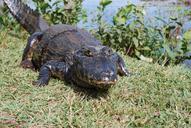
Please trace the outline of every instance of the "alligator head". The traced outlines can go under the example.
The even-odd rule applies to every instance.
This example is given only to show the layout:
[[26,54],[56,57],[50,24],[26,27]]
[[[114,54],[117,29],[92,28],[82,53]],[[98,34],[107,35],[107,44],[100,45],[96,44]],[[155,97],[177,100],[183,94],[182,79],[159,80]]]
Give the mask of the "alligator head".
[[[102,88],[103,89],[107,89],[113,85],[117,82],[117,77],[118,73],[122,72],[124,72],[120,70],[125,70],[124,76],[125,75],[128,74],[124,67],[125,66],[123,60],[122,62],[118,61],[120,59],[117,53],[113,53],[111,49],[108,47],[103,46],[87,47],[86,45],[86,47],[79,50],[78,50],[74,56],[74,63],[72,67],[73,74],[74,80],[76,83],[82,85],[80,86],[90,87],[90,85],[94,87]],[[122,67],[120,69],[120,65],[124,66]]]

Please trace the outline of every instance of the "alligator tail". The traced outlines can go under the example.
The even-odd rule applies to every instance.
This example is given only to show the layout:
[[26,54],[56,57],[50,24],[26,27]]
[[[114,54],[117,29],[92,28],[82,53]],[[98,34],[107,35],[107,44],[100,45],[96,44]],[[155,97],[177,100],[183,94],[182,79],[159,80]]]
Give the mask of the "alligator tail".
[[23,3],[22,4],[21,0],[4,0],[4,2],[8,7],[10,11],[12,14],[21,25],[22,26],[23,26],[26,31],[31,34],[35,32],[39,32],[40,31],[46,30],[49,26],[45,20],[41,17],[39,13],[33,10],[29,7]]

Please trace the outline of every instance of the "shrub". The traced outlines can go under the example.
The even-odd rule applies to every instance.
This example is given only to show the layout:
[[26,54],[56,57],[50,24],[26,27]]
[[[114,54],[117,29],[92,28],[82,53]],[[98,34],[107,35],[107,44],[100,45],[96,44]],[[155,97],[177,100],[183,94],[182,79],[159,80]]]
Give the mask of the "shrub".
[[[105,9],[112,1],[110,0],[101,0],[100,4],[97,10],[97,17],[92,21],[98,25],[98,29],[92,31],[96,36],[102,40],[103,44],[108,45],[112,47],[117,50],[123,51],[127,55],[134,57],[150,62],[157,62],[162,65],[166,65],[170,63],[176,64],[182,62],[186,56],[184,55],[191,50],[189,49],[190,45],[187,40],[180,38],[179,32],[182,26],[180,22],[175,18],[171,18],[171,22],[167,23],[165,21],[164,26],[159,28],[157,27],[146,26],[144,23],[144,11],[143,9],[132,4],[128,4],[125,6],[119,9],[115,16],[113,18],[112,24],[107,23],[104,19],[103,16]],[[158,18],[159,21],[163,19]]]
[[14,31],[15,32],[21,31],[20,30],[20,26],[13,17],[9,14],[9,9],[8,11],[7,7],[1,7],[0,18],[0,28],[3,30],[9,28],[9,29]]
[[42,0],[33,0],[33,1],[36,5],[36,10],[42,14],[46,20],[47,20],[52,24],[64,23],[65,24],[75,24],[79,22],[81,18],[82,15],[84,15],[84,10],[83,12],[82,7],[81,5],[83,0],[49,0],[50,1]]

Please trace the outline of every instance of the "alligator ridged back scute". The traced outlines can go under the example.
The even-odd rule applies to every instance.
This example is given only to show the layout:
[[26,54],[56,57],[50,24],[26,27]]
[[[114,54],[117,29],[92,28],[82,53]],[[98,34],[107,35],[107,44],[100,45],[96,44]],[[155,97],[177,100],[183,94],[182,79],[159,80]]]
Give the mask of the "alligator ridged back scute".
[[99,45],[101,44],[99,40],[98,40],[88,32],[85,30],[78,28],[74,26],[63,24],[58,24],[56,25],[51,26],[46,30],[44,31],[46,36],[46,41],[47,39],[49,40],[53,40],[59,37],[60,36],[61,36],[65,35],[69,40],[68,44],[69,43],[75,42],[77,43],[81,43],[81,45]]
[[96,45],[101,45],[101,42],[93,36],[87,31],[83,29],[78,29],[79,34],[80,33],[87,45],[98,46]]

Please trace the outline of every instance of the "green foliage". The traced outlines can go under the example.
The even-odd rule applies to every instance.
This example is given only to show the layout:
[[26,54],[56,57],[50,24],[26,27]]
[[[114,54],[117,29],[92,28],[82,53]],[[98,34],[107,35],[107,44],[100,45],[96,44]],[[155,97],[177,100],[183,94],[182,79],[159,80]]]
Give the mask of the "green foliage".
[[101,9],[104,10],[106,6],[112,3],[112,0],[102,0],[100,1]]
[[[175,18],[171,18],[171,21],[167,23],[158,17],[155,17],[165,25],[159,28],[145,25],[144,20],[144,12],[143,8],[138,7],[132,4],[128,4],[125,6],[119,9],[115,16],[113,18],[112,24],[105,22],[103,16],[105,9],[111,2],[105,1],[105,5],[103,1],[101,1],[97,11],[97,16],[93,21],[98,25],[98,29],[93,31],[96,36],[102,40],[103,44],[113,47],[114,49],[122,51],[131,56],[150,62],[157,62],[162,65],[166,65],[170,63],[176,64],[181,62],[185,57],[185,53],[189,52],[189,45],[188,40],[182,39],[180,35],[181,28],[182,26],[180,22]],[[189,33],[185,33],[183,36],[189,38]]]
[[83,0],[49,0],[40,0],[42,1],[37,0],[33,0],[33,1],[36,5],[36,10],[42,14],[46,20],[47,20],[52,24],[64,23],[65,24],[75,24],[80,21],[81,18],[85,18],[85,13],[82,9],[82,7],[81,5]]
[[104,45],[108,45],[114,48],[115,49],[123,51],[127,54],[131,56],[133,56],[140,57],[141,53],[143,53],[147,52],[151,50],[147,43],[147,39],[148,33],[147,29],[143,23],[144,13],[142,9],[137,7],[133,4],[129,4],[121,8],[113,18],[113,24],[111,25],[107,23],[103,20],[103,13],[105,8],[100,2],[100,6],[98,8],[98,13],[97,18],[93,21],[97,22],[97,23],[99,27],[97,31],[95,31],[96,35],[101,39]]
[[16,33],[21,30],[20,26],[13,17],[9,14],[9,9],[8,11],[7,7],[1,7],[0,20],[0,29],[4,30],[8,28],[11,30],[12,30]]
[[[124,51],[129,55],[133,56],[137,54],[138,50],[136,49],[142,49],[143,51],[144,44],[143,40],[144,42],[145,36],[146,36],[144,31],[145,31],[144,25],[140,18],[143,18],[143,14],[141,10],[137,8],[136,7],[135,5],[131,4],[128,5],[120,9],[117,14],[113,17],[113,25],[110,25],[103,22],[105,21],[100,22],[98,31],[97,33],[101,35],[101,38],[104,44],[107,45],[108,45],[118,50],[120,50]],[[144,49],[147,50],[149,50],[145,47]]]
[[163,65],[170,63],[174,63],[176,64],[181,62],[185,59],[187,51],[188,52],[190,52],[189,48],[188,50],[189,42],[189,41],[184,38],[185,36],[183,37],[180,35],[181,31],[182,24],[179,22],[178,22],[177,18],[171,18],[171,21],[167,23],[163,24],[165,25],[158,29],[157,29],[159,33],[160,37],[160,41],[159,39],[161,46],[159,49],[160,51],[160,56],[158,56],[156,55],[157,58],[162,58],[158,60],[160,64],[164,64]]

